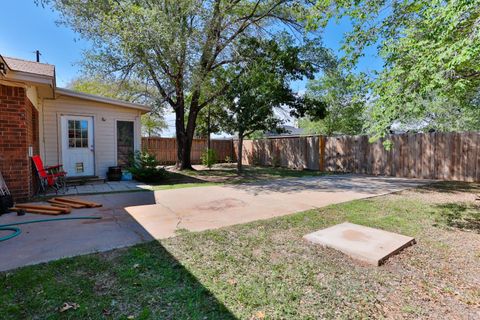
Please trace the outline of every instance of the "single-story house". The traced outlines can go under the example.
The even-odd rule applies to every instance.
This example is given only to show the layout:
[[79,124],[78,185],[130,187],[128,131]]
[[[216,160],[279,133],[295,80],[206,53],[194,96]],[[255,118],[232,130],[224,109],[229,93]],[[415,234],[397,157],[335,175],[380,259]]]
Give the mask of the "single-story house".
[[55,66],[47,64],[0,56],[0,171],[3,175],[10,190],[16,199],[27,199],[35,193],[36,174],[30,156],[38,154],[42,157],[45,165],[63,164],[68,177],[105,177],[109,166],[123,165],[131,152],[141,148],[141,115],[150,111],[148,106],[68,90],[56,86]]

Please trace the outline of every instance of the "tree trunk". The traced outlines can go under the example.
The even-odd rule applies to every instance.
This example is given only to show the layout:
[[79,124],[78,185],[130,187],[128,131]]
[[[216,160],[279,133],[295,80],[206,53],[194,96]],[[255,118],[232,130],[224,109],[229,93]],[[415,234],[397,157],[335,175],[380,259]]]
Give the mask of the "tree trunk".
[[237,153],[238,157],[237,158],[237,168],[238,172],[242,172],[243,168],[242,164],[243,152],[243,137],[240,133],[238,142]]
[[176,127],[177,149],[177,169],[182,170],[189,169],[193,170],[191,160],[191,151],[194,135],[198,113],[198,109],[191,109],[188,116],[187,125],[185,129],[184,118],[184,112],[177,110],[176,115]]
[[191,154],[192,141],[193,135],[191,139],[188,138],[188,131],[185,127],[184,115],[184,106],[178,106],[175,110],[176,117],[175,122],[176,131],[177,153],[177,159],[176,168],[180,170],[192,169],[191,160],[190,154]]
[[192,169],[191,158],[190,156],[191,152],[192,143],[192,139],[188,139],[187,136],[186,132],[181,133],[177,131],[176,139],[177,143],[177,162],[176,166],[178,170]]
[[211,137],[210,120],[211,115],[210,112],[210,106],[208,106],[207,123],[207,150],[210,150],[211,148]]

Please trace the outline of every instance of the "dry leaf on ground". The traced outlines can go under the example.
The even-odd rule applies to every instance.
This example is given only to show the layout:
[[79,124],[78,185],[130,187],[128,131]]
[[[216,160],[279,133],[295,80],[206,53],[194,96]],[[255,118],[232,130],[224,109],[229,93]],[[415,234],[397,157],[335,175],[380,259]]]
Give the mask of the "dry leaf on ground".
[[59,312],[62,313],[66,311],[71,309],[75,310],[79,308],[80,307],[79,304],[71,302],[66,302],[59,308]]

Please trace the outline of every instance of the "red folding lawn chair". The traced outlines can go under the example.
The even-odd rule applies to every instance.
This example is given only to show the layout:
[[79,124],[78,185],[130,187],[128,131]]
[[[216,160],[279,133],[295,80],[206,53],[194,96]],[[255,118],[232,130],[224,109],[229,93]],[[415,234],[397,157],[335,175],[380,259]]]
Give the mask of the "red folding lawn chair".
[[38,195],[42,191],[45,195],[48,188],[53,188],[57,194],[61,190],[64,194],[66,191],[66,173],[63,169],[63,165],[59,165],[51,166],[44,167],[42,159],[39,155],[33,155],[32,159],[36,169],[39,180],[39,186],[37,192]]

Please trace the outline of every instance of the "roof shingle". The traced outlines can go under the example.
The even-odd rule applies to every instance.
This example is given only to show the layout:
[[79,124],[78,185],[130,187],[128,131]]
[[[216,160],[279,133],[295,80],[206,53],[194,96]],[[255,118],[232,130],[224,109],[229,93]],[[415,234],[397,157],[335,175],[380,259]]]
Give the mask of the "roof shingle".
[[53,65],[42,63],[30,61],[14,58],[2,56],[4,60],[10,69],[16,71],[24,72],[41,75],[47,76],[54,77],[55,73],[55,66]]

